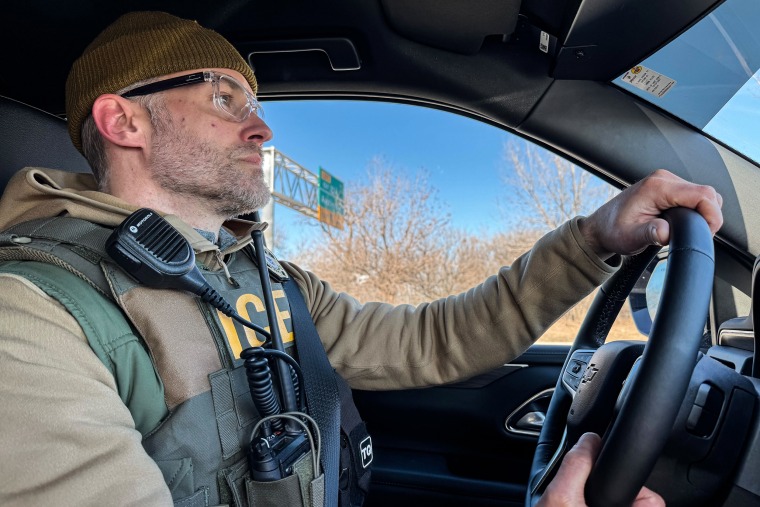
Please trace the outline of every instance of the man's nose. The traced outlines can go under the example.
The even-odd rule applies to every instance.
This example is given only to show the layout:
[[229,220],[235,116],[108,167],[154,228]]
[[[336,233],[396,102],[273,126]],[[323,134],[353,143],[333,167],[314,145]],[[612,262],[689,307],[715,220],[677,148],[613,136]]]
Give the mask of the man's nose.
[[258,144],[262,144],[268,141],[273,137],[273,133],[266,123],[258,115],[253,114],[244,122],[247,124],[243,132],[243,137],[245,141],[254,142]]

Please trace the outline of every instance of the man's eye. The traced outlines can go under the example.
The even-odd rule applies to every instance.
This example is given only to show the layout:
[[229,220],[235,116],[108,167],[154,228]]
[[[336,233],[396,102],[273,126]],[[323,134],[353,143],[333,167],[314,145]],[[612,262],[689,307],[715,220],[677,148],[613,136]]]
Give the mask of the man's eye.
[[231,106],[234,100],[233,96],[230,94],[220,93],[219,98],[221,104],[228,107]]

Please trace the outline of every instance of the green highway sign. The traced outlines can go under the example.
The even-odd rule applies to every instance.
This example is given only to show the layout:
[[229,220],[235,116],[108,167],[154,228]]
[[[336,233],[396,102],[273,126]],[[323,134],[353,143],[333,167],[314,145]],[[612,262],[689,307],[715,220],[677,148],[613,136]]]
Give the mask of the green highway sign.
[[333,176],[328,172],[320,167],[319,174],[318,217],[320,221],[336,228],[343,229],[344,203],[344,187],[343,182]]

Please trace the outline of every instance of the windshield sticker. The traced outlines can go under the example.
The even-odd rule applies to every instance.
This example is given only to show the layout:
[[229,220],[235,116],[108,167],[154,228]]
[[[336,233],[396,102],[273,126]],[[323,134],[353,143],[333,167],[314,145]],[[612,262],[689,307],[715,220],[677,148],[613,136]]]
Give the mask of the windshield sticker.
[[676,81],[662,74],[656,72],[641,65],[637,65],[625,73],[621,79],[640,89],[657,97],[662,98],[676,83]]

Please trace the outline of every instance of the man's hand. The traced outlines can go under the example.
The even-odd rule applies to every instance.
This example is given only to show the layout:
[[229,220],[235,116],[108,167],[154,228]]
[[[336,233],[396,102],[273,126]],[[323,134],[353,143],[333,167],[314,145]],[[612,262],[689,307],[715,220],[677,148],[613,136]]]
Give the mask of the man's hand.
[[667,171],[660,169],[625,190],[579,223],[580,230],[586,241],[601,258],[606,258],[614,254],[628,255],[636,253],[653,244],[665,245],[669,242],[670,236],[669,223],[660,217],[662,211],[675,207],[684,207],[694,209],[704,217],[713,234],[721,227],[723,220],[721,211],[722,197],[711,187],[691,183]]
[[[593,433],[585,433],[578,442],[565,456],[555,478],[549,485],[536,507],[577,507],[586,506],[584,491],[585,485],[595,460],[601,448],[601,440],[599,436]],[[655,492],[643,487],[637,496],[633,504],[634,507],[656,507],[665,506],[664,500]]]

